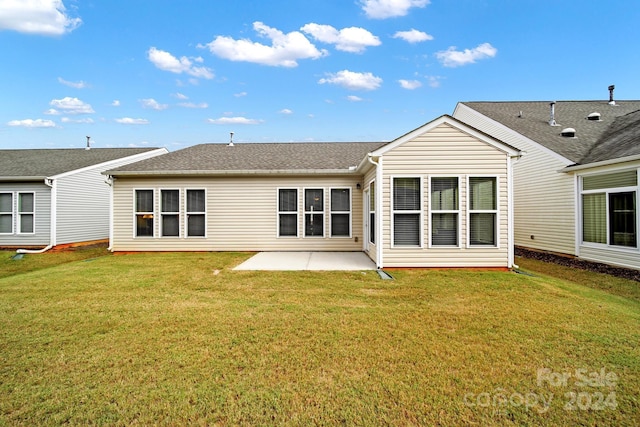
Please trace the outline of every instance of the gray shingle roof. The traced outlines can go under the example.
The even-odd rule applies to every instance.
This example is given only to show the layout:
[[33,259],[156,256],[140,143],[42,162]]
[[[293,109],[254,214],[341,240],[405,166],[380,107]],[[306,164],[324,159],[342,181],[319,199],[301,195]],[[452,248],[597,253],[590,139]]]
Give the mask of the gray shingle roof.
[[226,144],[200,144],[153,158],[130,164],[107,172],[112,175],[165,174],[208,174],[242,172],[262,172],[267,173],[280,172],[285,173],[317,171],[348,171],[350,167],[359,165],[368,153],[387,143],[381,142],[372,143],[358,142],[341,142],[329,143],[235,143],[233,147]]
[[[559,126],[550,126],[550,102],[544,101],[520,102],[465,102],[461,103],[506,126],[568,159],[578,164],[584,164],[630,156],[640,154],[640,144],[637,144],[640,133],[640,101],[616,101],[616,105],[609,105],[607,101],[558,101],[555,105],[555,120]],[[568,127],[576,129],[576,138],[561,137],[561,131]],[[601,114],[601,121],[587,121],[587,116],[595,111]]]
[[30,149],[0,150],[0,180],[9,180],[25,178],[32,179],[42,179],[90,166],[142,153],[154,150],[157,148],[93,148],[89,150],[81,149]]

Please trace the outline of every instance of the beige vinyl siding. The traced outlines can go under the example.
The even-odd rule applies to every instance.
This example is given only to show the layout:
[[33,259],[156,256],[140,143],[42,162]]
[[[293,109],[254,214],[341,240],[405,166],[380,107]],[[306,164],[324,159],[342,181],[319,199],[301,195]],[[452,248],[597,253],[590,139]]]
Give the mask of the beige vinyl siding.
[[[51,189],[43,183],[32,182],[34,183],[0,183],[0,192],[8,192],[13,193],[14,214],[13,217],[13,234],[0,234],[0,247],[4,246],[11,247],[19,246],[22,247],[32,247],[45,246],[50,243],[50,227],[51,219],[50,215],[51,203]],[[18,230],[18,220],[17,215],[18,193],[22,192],[27,193],[33,192],[35,196],[35,213],[34,234],[20,234]]]
[[[383,229],[384,267],[508,267],[508,207],[507,162],[510,161],[507,154],[447,124],[441,124],[435,128],[403,144],[384,154],[383,161]],[[429,205],[428,176],[460,176],[459,186],[460,208],[460,247],[428,247],[429,237]],[[498,247],[467,247],[467,226],[468,218],[467,181],[469,176],[497,176],[498,192]],[[393,177],[422,177],[422,239],[424,243],[422,248],[392,247],[391,187]]]
[[514,245],[530,248],[570,254],[575,254],[576,237],[575,232],[575,178],[571,175],[559,171],[572,163],[519,134],[463,105],[459,104],[454,116],[474,127],[522,151],[524,156],[513,165],[514,209]]
[[[315,177],[310,176],[280,177],[259,176],[253,177],[228,177],[163,178],[144,179],[132,178],[117,178],[114,185],[114,233],[112,247],[114,251],[335,251],[362,251],[362,190],[357,189],[357,183],[362,183],[358,176]],[[159,189],[179,189],[181,194],[180,213],[180,237],[160,237],[159,221],[155,221],[155,237],[134,237],[134,189],[153,189],[155,193],[154,201],[156,219],[160,211]],[[351,237],[330,237],[330,220],[329,201],[331,188],[351,188],[352,215]],[[184,218],[185,211],[184,194],[186,189],[204,189],[206,193],[206,237],[186,237]],[[283,188],[298,189],[298,200],[299,210],[298,225],[299,237],[277,237],[278,211],[278,190]],[[324,237],[304,237],[304,225],[303,202],[305,188],[324,188]]]

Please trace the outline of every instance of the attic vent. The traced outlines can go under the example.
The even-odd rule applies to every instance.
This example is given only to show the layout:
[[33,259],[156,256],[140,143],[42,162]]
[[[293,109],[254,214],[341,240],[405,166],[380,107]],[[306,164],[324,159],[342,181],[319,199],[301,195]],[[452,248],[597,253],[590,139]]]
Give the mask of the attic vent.
[[566,128],[561,131],[561,135],[564,137],[570,138],[574,138],[576,135],[576,130],[573,128]]
[[594,113],[590,113],[587,117],[587,120],[592,121],[600,121],[601,119],[601,114],[597,112],[592,112]]

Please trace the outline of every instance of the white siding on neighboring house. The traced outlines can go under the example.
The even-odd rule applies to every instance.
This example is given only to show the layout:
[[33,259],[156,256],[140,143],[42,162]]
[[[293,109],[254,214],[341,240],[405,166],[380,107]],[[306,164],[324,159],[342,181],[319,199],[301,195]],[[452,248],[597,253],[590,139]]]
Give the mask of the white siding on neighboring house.
[[[384,211],[383,222],[384,267],[508,267],[508,164],[511,160],[508,154],[446,123],[438,126],[383,154],[382,206]],[[430,220],[429,215],[429,178],[434,176],[459,177],[460,226],[458,247],[429,247]],[[394,177],[412,177],[421,178],[422,208],[422,247],[393,247],[392,210],[392,181]],[[477,246],[468,247],[468,227],[469,201],[467,197],[468,178],[482,176],[496,177],[498,198],[498,234],[496,247]]]
[[513,165],[514,207],[514,235],[515,245],[530,248],[576,255],[575,214],[575,178],[571,175],[559,171],[565,167],[573,163],[540,145],[462,104],[458,104],[454,116],[474,127],[522,151],[524,156]]
[[109,237],[109,218],[110,200],[109,195],[110,189],[107,183],[105,183],[106,177],[100,174],[103,169],[90,169],[57,179],[57,191],[56,244],[64,244],[105,239]]
[[[32,247],[45,246],[50,243],[50,229],[51,219],[50,215],[51,197],[51,189],[42,182],[24,183],[16,183],[4,182],[0,184],[0,193],[4,193],[8,192],[13,194],[13,233],[9,234],[0,234],[0,246],[15,247]],[[35,192],[35,204],[34,233],[19,233],[19,227],[17,204],[18,206],[18,194],[22,192],[25,193]]]
[[[267,176],[247,177],[222,176],[218,177],[168,178],[116,178],[114,182],[114,233],[111,246],[114,251],[336,251],[361,251],[363,247],[363,214],[362,209],[363,191],[356,186],[362,183],[360,176],[306,176],[278,177]],[[351,192],[351,237],[330,237],[330,188],[349,188]],[[322,188],[324,192],[324,237],[304,237],[304,216],[303,211],[304,189]],[[187,189],[194,190],[204,189],[206,194],[206,237],[187,237],[185,227],[185,194]],[[298,189],[298,237],[278,237],[278,189]],[[160,237],[160,193],[161,189],[176,189],[180,191],[180,237]],[[136,189],[152,189],[154,193],[154,237],[135,237],[135,223],[134,202]]]

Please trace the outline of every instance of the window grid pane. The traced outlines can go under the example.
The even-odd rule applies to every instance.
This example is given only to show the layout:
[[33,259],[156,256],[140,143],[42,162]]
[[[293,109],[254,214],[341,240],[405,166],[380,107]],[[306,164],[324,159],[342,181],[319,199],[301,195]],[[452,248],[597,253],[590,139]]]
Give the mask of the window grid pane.
[[636,201],[635,192],[622,192],[620,193],[613,193],[609,195],[610,223],[610,244],[618,246],[633,247],[637,247],[636,238]]
[[470,241],[471,245],[496,245],[496,214],[492,213],[470,213]]
[[583,207],[582,215],[583,219],[583,242],[607,244],[607,232],[606,197],[605,193],[598,193],[596,194],[586,194],[582,195]]
[[432,213],[432,245],[445,245],[458,246],[458,213]]
[[305,212],[323,212],[323,189],[305,189]]
[[420,214],[400,214],[396,213],[394,216],[394,245],[401,246],[420,246],[420,241],[419,231],[420,229]]
[[205,212],[205,190],[187,190],[187,213],[201,213]]
[[297,189],[279,189],[279,212],[297,212],[298,207],[297,198]]
[[496,210],[496,178],[492,177],[472,177],[469,179],[470,189],[470,198],[471,203],[470,210]]
[[154,233],[154,214],[153,216],[154,203],[153,199],[154,195],[153,190],[136,190],[135,194],[136,212],[136,237],[153,237]]
[[336,211],[346,212],[350,211],[350,189],[331,189],[331,211],[338,212]]
[[279,214],[279,235],[284,236],[297,237],[297,214]]
[[34,213],[34,193],[19,193],[18,198],[18,209],[20,213]]
[[420,178],[394,178],[394,186],[393,190],[394,194],[394,210],[420,210]]

